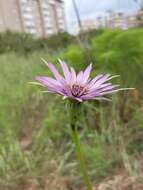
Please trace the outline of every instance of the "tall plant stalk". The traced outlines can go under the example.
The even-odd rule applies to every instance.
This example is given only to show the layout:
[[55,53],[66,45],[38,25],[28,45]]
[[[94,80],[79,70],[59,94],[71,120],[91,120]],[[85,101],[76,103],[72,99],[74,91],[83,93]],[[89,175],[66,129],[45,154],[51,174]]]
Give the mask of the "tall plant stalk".
[[80,170],[82,174],[84,182],[87,188],[87,190],[92,190],[92,186],[90,182],[86,166],[84,156],[83,154],[81,145],[79,135],[78,136],[77,123],[78,119],[81,105],[80,104],[80,103],[76,101],[72,101],[71,104],[70,120],[71,134],[73,141],[75,145],[76,153],[79,164]]

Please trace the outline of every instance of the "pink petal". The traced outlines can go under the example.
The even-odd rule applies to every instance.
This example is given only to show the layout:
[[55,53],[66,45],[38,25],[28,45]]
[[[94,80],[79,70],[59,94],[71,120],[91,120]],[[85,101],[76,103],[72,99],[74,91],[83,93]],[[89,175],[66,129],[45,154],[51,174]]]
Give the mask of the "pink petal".
[[37,82],[38,81],[43,85],[48,88],[50,88],[54,90],[61,91],[62,93],[63,89],[63,86],[59,83],[61,82],[56,81],[56,80],[49,77],[44,77],[38,76],[40,77],[36,77]]
[[64,79],[63,78],[59,73],[55,66],[51,63],[47,63],[47,65],[53,74],[56,79],[60,81]]
[[71,74],[68,67],[66,63],[60,60],[59,61],[61,66],[64,74],[64,76],[67,82],[70,82],[71,78]]
[[36,77],[36,80],[40,82],[40,83],[46,87],[47,87],[48,91],[52,93],[56,93],[60,94],[64,96],[68,95],[67,94],[63,87],[59,82],[54,79],[47,77]]
[[107,81],[109,76],[111,75],[109,74],[107,74],[103,76],[96,81],[92,87],[95,88],[99,87],[99,86]]
[[100,89],[97,89],[98,92],[104,92],[115,89],[115,88],[119,86],[117,85],[111,85],[104,88]]
[[71,70],[71,83],[75,83],[76,81],[76,73],[74,69],[72,67]]
[[110,99],[105,97],[99,96],[100,97],[96,96],[88,96],[81,98],[84,100],[101,100],[112,101]]
[[132,88],[121,88],[119,89],[111,90],[103,92],[100,93],[100,95],[112,94],[120,91],[125,90],[134,89]]
[[101,86],[97,87],[92,88],[88,91],[92,92],[96,91],[97,92],[102,92],[107,90],[112,89],[119,86],[120,85],[113,85],[109,83],[105,83],[104,85],[99,85]]
[[77,76],[77,83],[81,83],[81,82],[83,79],[83,71],[80,71]]
[[88,86],[91,87],[95,84],[95,82],[104,76],[105,75],[102,74],[98,75],[93,79],[89,82]]
[[72,98],[78,101],[81,102],[83,101],[81,98],[74,97]]
[[83,95],[79,98],[86,99],[92,99],[100,95],[98,94],[100,93],[94,92],[90,93],[85,95]]
[[92,64],[90,64],[85,70],[83,76],[83,82],[82,80],[83,83],[87,82],[88,79],[90,75],[92,68]]

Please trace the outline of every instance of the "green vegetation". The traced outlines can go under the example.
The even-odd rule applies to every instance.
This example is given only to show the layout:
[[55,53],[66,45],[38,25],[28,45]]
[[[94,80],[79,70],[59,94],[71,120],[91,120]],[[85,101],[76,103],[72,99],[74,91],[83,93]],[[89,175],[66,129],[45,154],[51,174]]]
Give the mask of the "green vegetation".
[[33,36],[29,34],[23,33],[13,33],[9,31],[8,31],[4,33],[0,33],[0,42],[1,40],[0,47],[0,54],[9,52],[13,52],[21,54],[28,55],[33,52],[38,51],[57,51],[63,49],[63,48],[68,46],[69,43],[76,43],[75,37],[65,32],[63,33],[59,33],[58,35],[54,35],[48,38],[36,38]]
[[[81,180],[78,174],[78,170],[73,149],[73,145],[69,137],[68,114],[65,106],[66,102],[60,97],[45,93],[41,93],[40,88],[29,84],[29,82],[34,81],[34,77],[38,75],[49,74],[49,71],[40,59],[42,58],[53,61],[56,65],[59,57],[64,59],[78,70],[85,67],[87,63],[86,50],[79,46],[77,42],[73,44],[71,38],[59,38],[57,48],[53,38],[41,41],[35,40],[38,47],[31,45],[33,42],[29,36],[25,42],[24,35],[20,42],[16,42],[20,38],[16,34],[11,43],[7,40],[9,44],[5,46],[6,40],[1,34],[0,57],[0,155],[0,188],[8,188],[13,190],[26,189],[30,187],[37,189],[60,190],[68,190],[73,187],[81,185]],[[88,52],[89,50],[94,67],[93,75],[106,72],[120,76],[115,82],[119,83],[123,87],[134,87],[137,89],[126,92],[122,92],[112,97],[112,102],[88,102],[84,103],[82,113],[79,118],[80,120],[80,132],[83,145],[91,178],[94,183],[121,170],[132,175],[140,175],[141,171],[140,161],[143,150],[143,121],[142,117],[143,113],[143,102],[142,98],[143,94],[143,31],[142,29],[133,29],[126,31],[115,30],[111,31],[103,31],[94,37],[93,32],[90,38]],[[21,46],[23,42],[28,45]],[[52,45],[45,45],[46,43]]]

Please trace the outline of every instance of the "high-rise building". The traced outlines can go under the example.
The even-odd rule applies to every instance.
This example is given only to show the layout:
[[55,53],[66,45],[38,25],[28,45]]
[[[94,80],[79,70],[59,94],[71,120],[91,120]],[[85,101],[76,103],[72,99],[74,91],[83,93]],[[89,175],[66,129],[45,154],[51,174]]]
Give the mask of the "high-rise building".
[[65,25],[64,4],[62,0],[0,0],[0,32],[8,30],[12,31],[25,32],[35,34],[38,36],[43,36],[43,37],[60,32],[65,31],[66,27]]
[[121,12],[115,13],[113,12],[112,11],[106,19],[106,23],[105,27],[110,28],[118,28],[126,30],[126,29],[130,28],[137,27],[137,16],[135,14],[129,15],[126,14]]
[[[137,24],[138,27],[143,27],[143,8],[140,10],[139,10],[136,16]],[[142,6],[143,6],[143,5],[142,4]]]
[[[83,20],[82,22],[81,20],[82,32],[87,32],[92,30],[96,28],[95,21],[91,20]],[[75,29],[75,33],[77,34],[81,32],[80,30],[81,30],[79,26],[80,25],[76,25]]]

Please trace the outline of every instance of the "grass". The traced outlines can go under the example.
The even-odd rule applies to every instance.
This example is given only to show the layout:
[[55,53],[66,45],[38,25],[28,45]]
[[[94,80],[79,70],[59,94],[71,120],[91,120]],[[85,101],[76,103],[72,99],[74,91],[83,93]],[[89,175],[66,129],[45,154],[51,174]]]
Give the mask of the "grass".
[[[57,57],[63,57],[72,65],[78,69],[84,67],[85,63],[85,57],[84,52],[77,46],[71,46],[59,54],[49,55],[44,52],[36,52],[26,57],[11,53],[0,55],[0,146],[0,188],[19,189],[34,187],[38,189],[59,190],[67,190],[76,186],[81,186],[81,180],[76,162],[72,143],[69,137],[68,115],[65,103],[60,97],[49,94],[41,93],[39,87],[30,85],[28,82],[33,81],[36,75],[50,74],[45,65],[41,62],[40,58],[56,61]],[[120,74],[121,76],[116,82],[125,87],[137,87],[134,91],[119,94],[113,97],[112,102],[95,102],[84,103],[82,113],[79,117],[80,121],[80,125],[79,130],[85,153],[86,153],[87,163],[92,181],[94,183],[121,170],[123,170],[131,175],[135,175],[141,172],[139,163],[143,150],[142,142],[143,126],[142,114],[143,110],[142,93],[143,62],[142,51],[143,44],[142,37],[143,29],[138,30],[120,31],[106,31],[92,40],[90,51],[91,51],[94,68],[93,75],[102,72],[109,72],[113,74]]]

